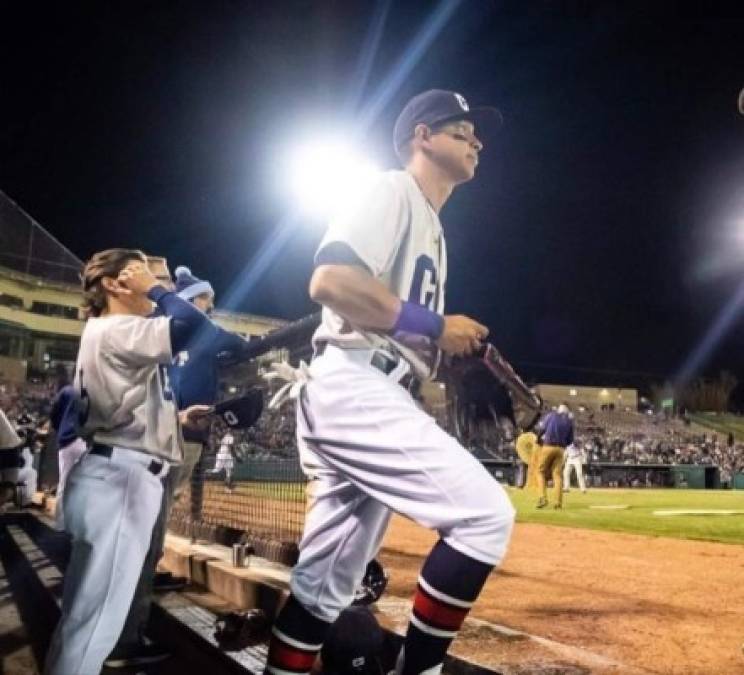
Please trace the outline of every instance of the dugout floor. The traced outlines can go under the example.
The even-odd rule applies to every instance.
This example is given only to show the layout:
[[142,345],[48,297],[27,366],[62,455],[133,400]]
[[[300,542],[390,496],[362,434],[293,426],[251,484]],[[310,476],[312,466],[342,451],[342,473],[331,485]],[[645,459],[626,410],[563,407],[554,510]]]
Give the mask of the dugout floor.
[[[741,585],[744,563],[739,547],[624,535],[615,535],[532,525],[518,526],[513,545],[502,571],[489,582],[486,592],[453,645],[452,654],[461,657],[450,662],[445,672],[460,675],[584,675],[588,673],[704,675],[744,673]],[[0,674],[39,674],[59,612],[58,606],[69,549],[67,538],[51,528],[49,519],[38,510],[0,513]],[[229,551],[189,545],[169,535],[170,565],[189,565],[189,570],[203,577],[185,593],[162,595],[153,611],[150,637],[172,650],[173,658],[150,669],[129,672],[169,675],[207,672],[214,675],[260,672],[265,658],[265,644],[230,656],[219,651],[212,636],[215,612],[250,605],[252,598],[245,585],[247,571],[233,569],[224,559]],[[380,622],[393,633],[403,633],[410,609],[410,598],[422,556],[430,547],[429,534],[414,531],[406,521],[394,520],[381,557],[392,576],[389,590],[378,605]],[[646,584],[638,584],[639,577],[675,589],[660,600],[644,596]],[[281,594],[283,573],[269,564],[266,576]]]
[[[35,675],[41,672],[51,636],[58,619],[63,575],[69,554],[69,544],[66,536],[52,529],[48,519],[36,511],[14,511],[0,513],[0,674],[5,675]],[[251,662],[248,651],[237,661],[210,647],[206,635],[210,637],[214,614],[180,594],[171,593],[161,597],[153,612],[150,637],[169,649],[173,655],[167,661],[147,669],[104,670],[103,675],[118,673],[145,673],[149,675],[186,675],[206,672],[212,675],[245,675],[256,671],[250,667],[262,663],[264,656],[259,649]]]

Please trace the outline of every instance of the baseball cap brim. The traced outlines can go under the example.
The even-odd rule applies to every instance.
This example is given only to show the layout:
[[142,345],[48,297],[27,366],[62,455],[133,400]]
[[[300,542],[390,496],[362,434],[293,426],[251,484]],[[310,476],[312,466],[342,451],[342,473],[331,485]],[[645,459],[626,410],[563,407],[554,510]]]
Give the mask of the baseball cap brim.
[[437,120],[436,124],[440,124],[451,121],[463,119],[470,121],[475,125],[477,131],[486,132],[498,130],[503,124],[503,116],[498,108],[486,106],[479,106],[463,112]]

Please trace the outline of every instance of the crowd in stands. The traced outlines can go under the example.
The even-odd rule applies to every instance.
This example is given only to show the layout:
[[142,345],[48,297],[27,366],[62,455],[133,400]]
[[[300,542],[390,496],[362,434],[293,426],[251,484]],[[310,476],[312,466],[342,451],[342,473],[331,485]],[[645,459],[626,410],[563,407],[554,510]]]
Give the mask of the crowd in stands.
[[730,475],[744,470],[744,444],[734,442],[733,437],[711,431],[705,428],[692,424],[685,418],[620,411],[576,412],[576,443],[583,448],[589,462],[604,462],[630,465],[639,464],[663,464],[714,465],[720,467],[722,472]]
[[[236,457],[239,461],[250,460],[262,460],[295,459],[297,455],[296,448],[294,412],[291,406],[287,406],[281,410],[272,410],[265,408],[256,424],[249,429],[231,430],[234,440],[234,448]],[[223,423],[214,423],[211,429],[209,446],[212,454],[216,454],[221,439],[228,430]]]
[[[0,508],[4,508],[10,502],[20,500],[24,505],[29,503],[38,486],[42,453],[50,440],[49,427],[49,414],[53,398],[58,386],[55,381],[34,381],[21,385],[0,381],[0,407],[15,430],[22,442],[18,448],[3,450],[0,459]],[[14,489],[13,485],[18,486],[20,493]]]
[[[576,444],[583,449],[588,463],[611,463],[625,465],[658,465],[689,464],[718,466],[721,471],[721,481],[727,483],[735,474],[744,472],[744,443],[735,442],[733,438],[690,423],[684,418],[615,410],[578,410],[574,412],[576,430]],[[295,424],[294,411],[290,404],[278,410],[265,409],[257,424],[251,429],[233,432],[237,459],[266,460],[296,458]],[[48,381],[29,382],[22,385],[0,382],[0,407],[12,421],[30,419],[36,428],[45,430],[52,398],[59,385],[53,378]],[[470,427],[466,444],[479,459],[509,461],[514,460],[514,439],[507,426],[488,420],[481,420]],[[215,453],[226,430],[222,425],[214,424],[209,445]]]
[[[587,411],[581,410],[574,413],[576,429],[576,445],[583,450],[587,463],[610,463],[624,465],[707,465],[720,467],[722,483],[729,482],[734,474],[744,472],[744,443],[736,443],[733,438],[696,425],[683,418],[614,410]],[[509,432],[500,425],[489,420],[480,420],[469,428],[466,444],[479,459],[505,461],[514,460],[514,442]]]
[[25,415],[38,419],[47,418],[51,407],[51,402],[58,388],[57,382],[51,380],[30,382],[21,385],[8,382],[0,382],[0,407],[10,420],[15,420]]

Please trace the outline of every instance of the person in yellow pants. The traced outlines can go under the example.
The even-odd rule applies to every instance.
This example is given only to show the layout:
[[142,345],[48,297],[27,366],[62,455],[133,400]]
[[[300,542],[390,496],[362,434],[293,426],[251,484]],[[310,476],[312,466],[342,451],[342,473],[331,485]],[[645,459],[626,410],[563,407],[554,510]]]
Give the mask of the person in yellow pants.
[[516,451],[521,461],[526,466],[526,478],[524,478],[524,482],[520,487],[524,489],[538,491],[538,486],[537,475],[538,471],[541,447],[538,443],[537,435],[532,432],[521,433],[516,442]]
[[547,445],[541,446],[537,476],[537,480],[540,497],[536,508],[543,508],[548,505],[547,494],[547,481],[551,476],[553,480],[554,508],[562,508],[562,492],[563,480],[562,475],[565,449],[559,446]]
[[540,434],[542,441],[542,447],[540,451],[537,478],[539,492],[540,496],[536,508],[543,508],[548,507],[547,490],[547,480],[552,477],[554,493],[554,508],[562,509],[562,476],[565,448],[574,441],[574,427],[573,420],[567,405],[561,404],[557,410],[550,412],[540,424]]

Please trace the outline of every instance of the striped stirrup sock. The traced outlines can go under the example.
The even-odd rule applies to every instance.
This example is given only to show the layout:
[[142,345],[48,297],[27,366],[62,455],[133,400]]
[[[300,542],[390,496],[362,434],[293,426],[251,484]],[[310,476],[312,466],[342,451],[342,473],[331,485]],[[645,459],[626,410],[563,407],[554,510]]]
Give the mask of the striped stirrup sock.
[[309,613],[291,594],[275,622],[269,645],[269,651],[265,674],[276,675],[296,675],[310,673],[331,624],[321,620]]
[[432,550],[425,563],[418,581],[410,622],[397,672],[403,675],[435,674],[440,672],[447,649],[459,630],[493,567],[458,552],[440,539]]

